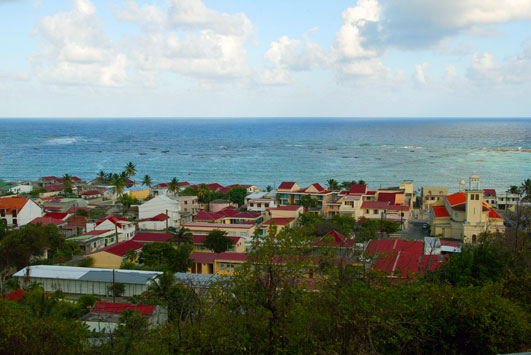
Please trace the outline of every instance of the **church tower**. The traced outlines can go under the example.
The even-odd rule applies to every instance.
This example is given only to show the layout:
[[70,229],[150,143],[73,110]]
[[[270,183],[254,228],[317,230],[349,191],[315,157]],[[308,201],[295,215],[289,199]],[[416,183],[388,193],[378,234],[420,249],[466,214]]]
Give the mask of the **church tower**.
[[469,179],[469,189],[466,190],[466,217],[465,219],[466,223],[471,223],[473,224],[481,222],[482,211],[483,207],[483,194],[480,188],[480,177],[476,175],[472,175]]

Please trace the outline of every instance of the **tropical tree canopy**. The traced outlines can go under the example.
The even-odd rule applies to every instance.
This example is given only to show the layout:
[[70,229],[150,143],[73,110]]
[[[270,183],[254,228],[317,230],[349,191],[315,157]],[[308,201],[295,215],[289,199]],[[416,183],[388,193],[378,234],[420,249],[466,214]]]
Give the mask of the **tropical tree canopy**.
[[150,187],[152,186],[152,181],[150,176],[149,175],[145,175],[142,182],[143,185]]
[[232,248],[233,243],[231,239],[227,237],[227,233],[220,230],[214,230],[208,233],[203,244],[207,248],[212,250],[216,253],[221,253],[226,251]]
[[170,182],[168,186],[168,191],[173,194],[176,195],[178,194],[180,190],[180,186],[179,181],[175,176]]
[[327,180],[329,190],[338,190],[340,189],[340,185],[337,180],[336,180],[332,178],[332,179]]
[[136,166],[132,162],[128,162],[130,163],[127,163],[124,169],[125,174],[129,177],[136,175]]

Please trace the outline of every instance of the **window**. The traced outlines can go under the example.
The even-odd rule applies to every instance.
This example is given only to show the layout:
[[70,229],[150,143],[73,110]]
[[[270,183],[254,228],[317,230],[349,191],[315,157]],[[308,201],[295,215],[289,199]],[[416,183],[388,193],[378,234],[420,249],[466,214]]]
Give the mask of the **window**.
[[371,213],[370,212],[367,208],[366,213],[367,214]]
[[378,210],[374,210],[374,214],[378,214]]
[[185,206],[188,202],[186,199],[184,202]]

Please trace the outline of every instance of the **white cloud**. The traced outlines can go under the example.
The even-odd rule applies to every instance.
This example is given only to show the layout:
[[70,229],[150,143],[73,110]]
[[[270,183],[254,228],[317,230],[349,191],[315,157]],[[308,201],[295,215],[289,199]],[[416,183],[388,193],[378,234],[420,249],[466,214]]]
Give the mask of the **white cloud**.
[[104,32],[97,16],[95,7],[89,0],[75,0],[73,9],[69,12],[58,13],[53,16],[45,17],[36,25],[35,34],[43,38],[37,53],[32,56],[32,63],[37,76],[44,81],[55,84],[67,84],[111,87],[122,86],[128,82],[127,66],[128,62],[124,54],[119,52],[115,44]]
[[247,52],[246,47],[254,35],[254,30],[251,22],[243,13],[231,14],[222,13],[206,7],[200,0],[172,0],[167,3],[167,8],[161,8],[155,5],[145,6],[139,6],[133,1],[129,2],[126,8],[115,8],[114,12],[116,19],[138,24],[144,31],[139,35],[128,39],[128,52],[139,67],[145,72],[169,71],[179,73],[184,75],[206,79],[229,79],[245,77],[250,71],[247,65]]
[[28,73],[22,72],[0,72],[0,81],[26,81],[30,80],[30,77]]
[[417,82],[424,84],[426,83],[426,76],[424,72],[427,67],[428,67],[428,63],[426,62],[425,62],[421,64],[417,64],[415,67],[416,69],[415,74],[414,76]]

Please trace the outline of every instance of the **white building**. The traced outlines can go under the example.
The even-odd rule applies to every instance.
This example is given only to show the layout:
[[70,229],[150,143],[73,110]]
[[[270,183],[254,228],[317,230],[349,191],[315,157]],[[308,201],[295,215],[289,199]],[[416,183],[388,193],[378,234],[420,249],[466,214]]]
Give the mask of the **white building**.
[[276,201],[272,199],[262,198],[255,198],[253,199],[249,199],[247,202],[247,210],[253,212],[265,212],[267,209],[272,208],[276,208],[277,206]]
[[8,226],[11,227],[23,226],[35,219],[42,216],[42,209],[34,202],[30,199],[18,197],[4,197],[0,199],[0,218],[5,220]]
[[161,214],[166,214],[169,218],[168,225],[176,228],[179,224],[181,207],[179,202],[170,198],[166,196],[157,196],[152,199],[144,203],[138,207],[140,220],[146,220],[152,218]]
[[126,219],[114,216],[109,216],[99,220],[97,223],[87,223],[87,232],[90,232],[94,230],[99,231],[114,230],[117,235],[117,242],[127,241],[132,239],[135,234],[136,228],[134,224]]
[[19,184],[12,186],[8,191],[10,192],[18,195],[22,193],[28,193],[32,191],[33,187],[31,184]]

